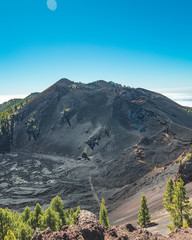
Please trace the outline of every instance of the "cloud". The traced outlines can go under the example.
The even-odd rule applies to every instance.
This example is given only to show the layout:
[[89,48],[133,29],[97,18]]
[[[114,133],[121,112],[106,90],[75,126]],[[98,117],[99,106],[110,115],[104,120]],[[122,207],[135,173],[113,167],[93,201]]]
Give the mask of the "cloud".
[[57,4],[56,0],[47,0],[47,5],[49,9],[53,11],[57,9]]
[[18,98],[24,98],[30,94],[24,94],[26,95],[22,94],[21,94],[19,95],[0,95],[0,104],[7,101],[11,99]]
[[160,88],[150,89],[150,90],[161,93],[161,92],[170,93],[187,93],[191,92],[192,94],[192,87],[181,87],[179,88]]
[[185,106],[192,107],[192,91],[190,92],[180,92],[172,93],[174,92],[168,93],[165,92],[164,94],[162,91],[162,94],[166,96],[179,104],[183,106]]
[[168,97],[176,101],[192,101],[192,93],[188,92],[179,92],[175,93],[171,92],[171,93],[166,92],[162,93],[164,92],[161,93]]
[[192,107],[192,91],[189,87],[187,91],[187,88],[185,88],[184,90],[184,88],[182,89],[169,89],[169,91],[158,91],[162,94],[176,102],[181,105],[184,106]]
[[188,101],[187,100],[183,101],[176,101],[177,103],[183,106],[188,107],[192,107],[192,101]]

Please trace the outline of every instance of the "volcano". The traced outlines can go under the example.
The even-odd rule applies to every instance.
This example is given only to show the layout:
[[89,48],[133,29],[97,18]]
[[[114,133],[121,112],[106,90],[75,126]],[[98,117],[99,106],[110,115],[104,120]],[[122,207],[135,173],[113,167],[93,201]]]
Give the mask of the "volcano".
[[0,137],[0,149],[4,154],[0,154],[0,184],[1,192],[0,196],[1,206],[19,210],[27,205],[33,206],[38,202],[46,207],[55,195],[59,195],[64,201],[65,207],[73,207],[80,205],[82,209],[87,209],[97,213],[101,198],[105,198],[109,211],[113,210],[127,199],[136,194],[139,189],[144,189],[150,180],[149,176],[154,173],[154,169],[159,169],[164,172],[185,152],[191,148],[192,138],[192,116],[181,106],[161,94],[138,88],[136,89],[101,80],[87,84],[73,82],[67,79],[62,79],[25,104],[17,113],[12,124],[12,132],[11,139],[6,135]]

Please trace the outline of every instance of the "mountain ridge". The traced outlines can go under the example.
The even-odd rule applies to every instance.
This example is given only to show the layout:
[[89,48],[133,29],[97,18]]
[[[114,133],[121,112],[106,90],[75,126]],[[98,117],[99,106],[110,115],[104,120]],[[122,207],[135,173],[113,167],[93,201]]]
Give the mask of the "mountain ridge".
[[[98,212],[98,199],[105,197],[109,211],[113,211],[116,207],[135,194],[145,188],[155,167],[159,169],[165,169],[176,161],[180,155],[186,151],[190,151],[192,140],[192,115],[186,112],[184,108],[161,94],[140,88],[136,89],[113,83],[108,83],[102,80],[91,84],[76,83],[67,79],[61,79],[22,107],[16,114],[13,129],[13,135],[9,150],[17,156],[10,156],[9,153],[0,157],[13,170],[10,174],[11,178],[1,180],[10,185],[10,193],[3,189],[1,199],[3,203],[11,202],[11,206],[20,209],[24,206],[22,198],[32,206],[38,202],[46,205],[55,194],[59,194],[64,200],[66,207],[80,205],[82,208]],[[30,189],[30,198],[27,190],[21,192],[19,188]],[[170,175],[169,170],[165,175],[163,170],[165,181]],[[31,176],[27,176],[25,172],[32,172]],[[161,179],[157,178],[158,184]],[[25,171],[21,170],[24,166]]]

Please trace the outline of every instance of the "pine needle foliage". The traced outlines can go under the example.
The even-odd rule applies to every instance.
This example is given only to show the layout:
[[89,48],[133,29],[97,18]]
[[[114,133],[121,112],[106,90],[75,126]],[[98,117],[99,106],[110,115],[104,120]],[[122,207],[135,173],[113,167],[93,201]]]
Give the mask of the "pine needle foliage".
[[52,210],[53,210],[58,213],[59,213],[59,216],[62,221],[62,225],[66,225],[66,221],[65,217],[64,206],[62,199],[58,196],[56,196],[56,197],[52,199],[51,204],[51,206]]
[[51,227],[49,228],[53,231],[55,231],[59,230],[59,229],[61,225],[61,219],[59,217],[59,213],[55,211],[51,208],[49,207],[45,212],[41,220],[41,230],[46,229],[44,228]]
[[150,224],[150,218],[151,218],[147,204],[147,200],[143,192],[141,199],[140,206],[139,217],[138,222],[137,222],[139,226],[144,227],[145,227]]
[[38,202],[32,212],[28,206],[24,210],[20,215],[17,211],[11,212],[8,208],[4,209],[0,208],[0,240],[31,240],[34,230],[38,227],[41,231],[49,227],[50,227],[52,231],[56,231],[60,229],[64,224],[70,225],[75,224],[77,220],[77,216],[81,210],[79,206],[75,212],[72,208],[69,213],[68,209],[64,210],[63,202],[59,195],[52,199],[50,206],[44,211]]
[[192,207],[188,200],[189,199],[186,195],[186,188],[184,187],[184,183],[182,179],[180,178],[179,178],[174,187],[173,204],[170,204],[169,210],[170,216],[171,222],[172,220],[172,225],[167,225],[170,230],[172,231],[176,228],[180,228],[183,226],[183,222],[184,220],[188,221],[191,214],[190,210],[191,210]]
[[166,185],[166,189],[163,201],[163,204],[166,210],[169,211],[170,211],[171,206],[173,203],[173,198],[175,189],[174,188],[174,184],[172,179],[170,177]]
[[109,218],[108,220],[107,214],[107,210],[105,205],[105,201],[103,197],[102,199],[102,203],[101,201],[100,207],[99,220],[100,224],[106,227],[110,227]]
[[8,230],[7,234],[4,239],[5,240],[16,240],[16,238],[14,234],[11,230]]

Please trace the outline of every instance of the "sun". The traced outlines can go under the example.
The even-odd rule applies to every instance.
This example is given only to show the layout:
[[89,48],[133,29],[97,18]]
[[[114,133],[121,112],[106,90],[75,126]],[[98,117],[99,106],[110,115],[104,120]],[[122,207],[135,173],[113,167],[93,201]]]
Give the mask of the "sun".
[[56,0],[47,0],[47,5],[50,10],[55,11],[57,8],[57,4]]

